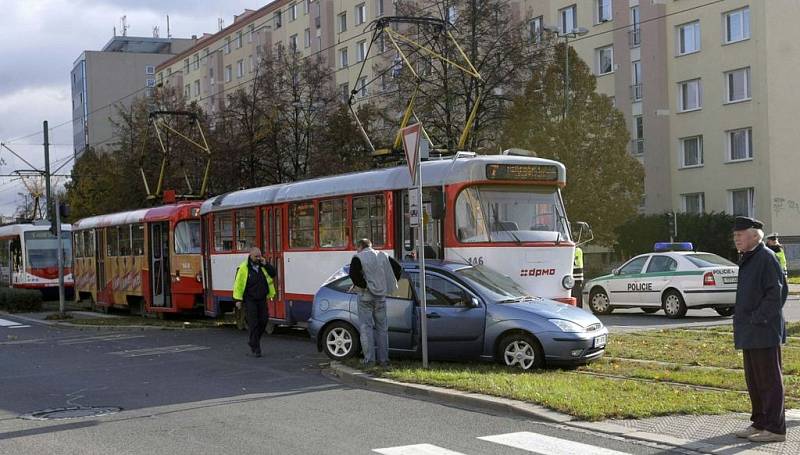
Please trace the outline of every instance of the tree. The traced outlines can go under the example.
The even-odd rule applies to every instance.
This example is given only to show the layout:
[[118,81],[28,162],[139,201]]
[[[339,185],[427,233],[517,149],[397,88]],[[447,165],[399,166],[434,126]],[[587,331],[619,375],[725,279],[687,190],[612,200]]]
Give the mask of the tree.
[[599,244],[611,245],[615,239],[614,229],[626,220],[636,215],[643,193],[644,170],[641,164],[627,152],[629,134],[622,113],[614,108],[609,97],[596,92],[596,81],[589,68],[570,47],[569,114],[564,118],[564,87],[563,68],[565,45],[559,45],[554,48],[551,62],[536,69],[523,95],[515,98],[503,131],[503,144],[505,148],[523,148],[535,152],[538,156],[563,162],[567,169],[567,186],[564,191],[564,200],[571,219],[590,222]]
[[90,216],[113,212],[130,208],[118,198],[125,191],[113,191],[120,187],[120,175],[117,161],[113,155],[107,154],[99,155],[91,148],[84,151],[78,159],[72,169],[70,181],[66,183],[66,198],[70,208],[70,219],[75,220]]

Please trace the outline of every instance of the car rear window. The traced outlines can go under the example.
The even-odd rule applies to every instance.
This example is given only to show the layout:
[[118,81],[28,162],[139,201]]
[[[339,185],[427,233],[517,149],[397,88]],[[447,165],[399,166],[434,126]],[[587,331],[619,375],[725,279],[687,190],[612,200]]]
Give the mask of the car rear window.
[[704,253],[700,254],[690,254],[685,256],[691,263],[700,268],[724,266],[736,266],[736,264],[718,255],[709,253]]

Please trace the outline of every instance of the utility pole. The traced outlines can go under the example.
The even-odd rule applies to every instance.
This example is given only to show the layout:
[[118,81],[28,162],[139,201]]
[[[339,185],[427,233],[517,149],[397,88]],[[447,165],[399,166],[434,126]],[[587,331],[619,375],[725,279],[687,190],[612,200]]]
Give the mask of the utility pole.
[[48,122],[46,119],[43,123],[44,149],[45,169],[44,178],[45,176],[46,208],[47,219],[52,221],[51,200],[50,166],[49,153],[49,133]]
[[58,272],[59,300],[59,311],[61,316],[65,316],[65,298],[64,275],[64,251],[62,239],[61,218],[61,210],[57,194],[54,201],[55,209],[56,230],[57,250]]

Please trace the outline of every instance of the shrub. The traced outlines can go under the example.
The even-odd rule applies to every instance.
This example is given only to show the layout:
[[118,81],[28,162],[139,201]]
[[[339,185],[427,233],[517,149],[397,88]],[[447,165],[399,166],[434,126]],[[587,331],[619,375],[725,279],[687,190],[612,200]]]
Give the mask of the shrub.
[[10,288],[0,288],[0,309],[13,313],[16,312],[36,312],[42,310],[42,293],[37,290],[20,289]]

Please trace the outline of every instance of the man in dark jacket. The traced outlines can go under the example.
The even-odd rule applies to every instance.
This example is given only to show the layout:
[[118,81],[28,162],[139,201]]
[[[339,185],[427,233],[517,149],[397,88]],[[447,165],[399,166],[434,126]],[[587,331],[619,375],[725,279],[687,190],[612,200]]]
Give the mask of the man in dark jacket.
[[735,348],[743,350],[744,370],[752,407],[751,426],[735,433],[737,437],[746,438],[753,442],[785,442],[786,428],[784,406],[784,393],[781,364],[781,346],[786,340],[785,324],[782,309],[788,295],[787,283],[780,265],[773,252],[762,243],[764,236],[761,221],[746,217],[737,217],[734,226],[734,240],[737,250],[741,253],[733,324]]
[[233,296],[237,309],[241,309],[243,300],[244,304],[244,311],[249,331],[249,345],[251,349],[251,354],[256,357],[262,357],[260,339],[267,325],[269,317],[267,303],[267,299],[275,299],[276,291],[274,280],[277,270],[264,260],[261,251],[257,248],[252,248],[247,259],[240,264],[237,270],[233,290]]

